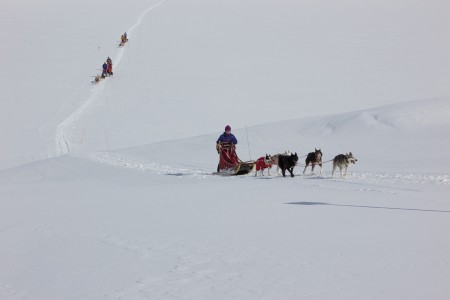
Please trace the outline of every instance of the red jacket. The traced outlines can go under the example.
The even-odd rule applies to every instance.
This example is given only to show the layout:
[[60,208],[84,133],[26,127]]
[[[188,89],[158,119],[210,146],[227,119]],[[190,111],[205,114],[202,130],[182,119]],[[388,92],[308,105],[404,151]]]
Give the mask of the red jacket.
[[268,164],[266,164],[265,159],[265,157],[260,157],[256,162],[256,171],[259,171],[267,168],[271,168],[272,167],[272,163]]

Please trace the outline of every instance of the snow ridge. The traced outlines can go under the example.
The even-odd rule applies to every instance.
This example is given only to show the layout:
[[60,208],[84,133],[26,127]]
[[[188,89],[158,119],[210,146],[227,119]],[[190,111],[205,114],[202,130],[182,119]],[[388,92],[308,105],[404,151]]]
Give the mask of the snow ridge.
[[[71,154],[70,141],[68,137],[70,131],[74,129],[76,121],[81,117],[83,113],[87,111],[98,97],[107,82],[107,81],[98,84],[91,89],[91,94],[87,100],[72,113],[63,121],[57,126],[55,138],[56,153],[59,153],[60,156],[65,154],[69,155]],[[128,36],[132,36],[132,32],[139,26],[146,15],[152,10],[158,7],[166,1],[164,0],[152,6],[151,6],[142,13],[134,24],[127,30]],[[118,51],[113,61],[116,68],[120,64],[126,47],[121,47]]]

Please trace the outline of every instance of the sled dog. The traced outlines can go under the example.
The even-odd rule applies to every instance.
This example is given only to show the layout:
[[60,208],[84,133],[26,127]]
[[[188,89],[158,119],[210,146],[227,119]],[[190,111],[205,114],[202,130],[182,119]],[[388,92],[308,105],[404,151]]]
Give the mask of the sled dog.
[[334,177],[334,173],[336,168],[339,167],[341,176],[341,178],[345,178],[349,164],[351,163],[355,164],[357,160],[350,151],[349,153],[336,155],[333,161],[332,177]]
[[277,154],[273,155],[271,160],[273,165],[274,165],[278,168],[276,169],[278,176],[280,173],[280,171],[278,163],[279,160],[279,156],[282,154]]
[[282,155],[291,155],[291,152],[287,150],[285,150],[284,154],[280,153],[276,154],[272,156],[272,165],[275,165],[277,168],[277,173],[278,175],[282,174],[280,172],[279,161],[279,157]]
[[285,173],[287,169],[291,175],[291,177],[295,177],[294,176],[293,170],[298,161],[298,157],[297,153],[291,154],[293,153],[289,154],[285,154],[279,155],[278,160],[278,165],[281,170],[283,177],[285,177]]
[[315,151],[308,154],[305,160],[305,167],[303,172],[303,176],[305,173],[307,168],[311,163],[311,173],[314,174],[314,169],[316,165],[319,165],[320,167],[320,173],[321,175],[323,171],[322,164],[322,154],[321,149],[316,149],[315,147]]
[[256,168],[255,177],[258,175],[258,171],[260,171],[260,176],[264,176],[264,170],[267,169],[268,169],[268,176],[270,176],[270,169],[271,169],[273,164],[272,161],[272,157],[270,154],[266,154],[265,157],[260,157],[260,158],[256,160],[256,165],[255,163]]

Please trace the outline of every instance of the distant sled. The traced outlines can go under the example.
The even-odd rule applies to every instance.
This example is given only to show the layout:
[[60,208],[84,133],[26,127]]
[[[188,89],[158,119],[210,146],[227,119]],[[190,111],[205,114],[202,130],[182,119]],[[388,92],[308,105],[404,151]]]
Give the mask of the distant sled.
[[119,43],[119,47],[124,47],[125,45],[128,41],[128,39],[124,39],[126,40],[121,40],[120,45]]
[[218,149],[220,156],[219,165],[218,163],[217,172],[212,173],[215,175],[229,176],[244,175],[250,173],[253,169],[255,162],[251,161],[244,162],[239,159],[235,151],[235,146],[231,143],[220,143]]

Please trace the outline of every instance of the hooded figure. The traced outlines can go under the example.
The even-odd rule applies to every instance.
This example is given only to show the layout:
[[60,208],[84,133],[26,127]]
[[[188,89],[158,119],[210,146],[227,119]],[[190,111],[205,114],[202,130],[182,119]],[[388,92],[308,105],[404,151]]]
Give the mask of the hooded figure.
[[228,124],[225,128],[225,132],[219,137],[216,143],[216,147],[217,151],[219,151],[218,148],[220,143],[231,143],[235,146],[238,142],[236,138],[231,132],[231,128]]
[[225,128],[225,132],[218,138],[217,143],[229,142],[234,144],[234,145],[238,143],[237,139],[236,138],[231,132],[231,128],[228,124]]
[[104,62],[104,64],[102,66],[102,77],[106,77],[107,76],[107,72],[108,66],[106,62]]
[[113,74],[112,69],[112,61],[110,57],[108,57],[106,63],[107,61],[107,73],[108,75],[112,75]]

